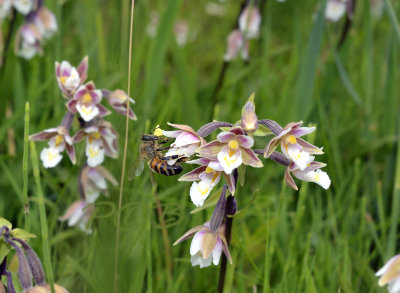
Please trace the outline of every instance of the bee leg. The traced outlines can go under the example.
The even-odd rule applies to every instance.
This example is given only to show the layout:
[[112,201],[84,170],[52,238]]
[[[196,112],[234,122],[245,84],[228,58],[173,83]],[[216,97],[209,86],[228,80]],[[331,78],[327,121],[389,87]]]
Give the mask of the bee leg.
[[178,159],[182,157],[183,156],[175,155],[171,155],[173,156],[161,157],[159,158],[162,160],[168,160],[166,161],[171,160]]
[[166,147],[164,148],[159,148],[155,150],[157,151],[163,151],[168,150],[172,147]]

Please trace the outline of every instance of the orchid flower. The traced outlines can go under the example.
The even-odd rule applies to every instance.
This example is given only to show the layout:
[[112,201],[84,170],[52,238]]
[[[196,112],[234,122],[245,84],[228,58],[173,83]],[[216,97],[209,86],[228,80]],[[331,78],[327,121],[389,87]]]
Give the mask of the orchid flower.
[[259,34],[260,27],[261,21],[261,15],[259,10],[257,7],[248,5],[250,6],[245,7],[241,14],[239,18],[239,27],[245,39],[253,39],[258,38]]
[[213,187],[217,185],[222,175],[225,179],[231,194],[235,194],[235,188],[233,174],[226,174],[223,168],[217,159],[200,158],[195,160],[185,162],[191,164],[197,164],[201,166],[182,176],[177,180],[182,181],[194,181],[190,189],[190,196],[193,203],[198,207],[202,206],[204,202],[212,191]]
[[71,64],[67,61],[62,61],[60,65],[57,61],[55,64],[56,76],[59,87],[67,99],[72,99],[75,92],[81,84],[85,81],[87,77],[88,63],[88,58],[89,57],[85,56],[77,68],[71,66]]
[[94,203],[102,192],[107,194],[107,181],[111,182],[115,187],[118,183],[114,177],[108,172],[106,168],[100,166],[94,167],[86,166],[81,170],[80,177],[80,186],[82,187],[85,198],[87,203]]
[[60,221],[64,221],[68,220],[68,226],[76,226],[81,230],[91,235],[92,231],[89,227],[88,229],[87,226],[88,222],[94,210],[94,206],[93,205],[89,205],[84,199],[79,199],[72,204],[61,218],[59,218]]
[[31,12],[34,6],[34,0],[13,0],[13,4],[15,9],[20,13],[24,15],[26,15],[30,12]]
[[46,168],[50,168],[55,166],[61,161],[62,157],[60,153],[66,150],[69,157],[72,163],[75,164],[76,162],[76,158],[75,151],[72,138],[70,136],[68,130],[63,126],[59,126],[61,127],[47,129],[41,132],[34,134],[29,137],[30,140],[38,141],[49,140],[49,148],[44,148],[41,153],[40,157],[44,167]]
[[399,293],[400,291],[400,255],[396,255],[389,260],[376,274],[376,276],[380,276],[379,283],[378,281],[379,286],[383,286],[388,285],[387,289],[389,293]]
[[326,4],[325,14],[325,18],[330,21],[335,22],[339,20],[345,15],[346,11],[350,12],[349,6],[349,2],[353,0],[328,0]]
[[41,34],[45,39],[49,39],[58,29],[56,18],[54,14],[49,9],[45,7],[41,7],[35,14],[34,16],[34,20],[33,21],[36,26]]
[[86,137],[86,155],[88,160],[87,162],[90,167],[94,167],[100,165],[104,160],[104,154],[115,159],[118,155],[118,150],[117,133],[110,123],[103,120],[100,124],[87,127],[78,131],[73,138],[74,143],[79,142]]
[[323,154],[323,150],[319,148],[299,138],[299,137],[303,136],[312,132],[317,128],[313,127],[301,127],[303,123],[301,120],[300,122],[296,122],[290,123],[284,127],[278,135],[272,139],[264,150],[264,155],[267,159],[276,148],[280,144],[282,152],[299,167],[300,170],[304,170],[307,166],[314,158],[311,154]]
[[73,99],[68,102],[67,105],[68,109],[74,114],[78,112],[83,119],[87,122],[98,116],[99,117],[103,117],[111,113],[100,103],[102,98],[102,94],[101,90],[96,90],[95,86],[93,82],[89,82],[84,85],[80,86],[76,92]]
[[12,0],[0,0],[0,21],[1,21],[7,17],[10,14],[12,5]]
[[244,60],[248,60],[249,58],[249,45],[248,40],[245,39],[242,32],[238,29],[234,29],[229,35],[227,41],[228,44],[226,53],[223,58],[225,62],[227,62],[231,61],[236,58],[239,53],[241,54],[241,58]]
[[34,24],[30,23],[26,23],[21,27],[17,33],[17,38],[15,48],[17,55],[22,57],[26,59],[31,59],[37,54],[41,54],[42,50],[41,43],[42,37],[39,30]]
[[254,167],[259,168],[263,166],[262,162],[258,158],[251,148],[254,144],[254,140],[252,137],[245,135],[245,131],[240,126],[236,126],[227,131],[222,132],[217,135],[217,140],[209,143],[201,147],[199,151],[199,156],[209,158],[216,157],[223,168],[226,174],[231,174],[233,170],[239,167],[242,163]]
[[297,178],[303,181],[310,182],[314,182],[322,187],[327,190],[331,183],[331,181],[327,173],[319,169],[327,165],[324,163],[312,161],[308,163],[306,168],[304,170],[300,170],[298,166],[292,161],[285,172],[285,179],[288,185],[297,190],[298,189],[292,178],[290,174],[291,173]]
[[[206,144],[205,140],[201,137],[189,126],[185,125],[168,123],[168,125],[180,129],[173,131],[166,131],[158,129],[161,134],[167,137],[171,138],[175,138],[175,140],[171,145],[171,147],[164,156],[169,156],[190,157],[195,154],[195,152],[200,146]],[[172,159],[167,162],[171,165],[175,163],[177,159]],[[157,128],[155,132],[157,134]]]
[[[128,100],[130,105],[136,104],[134,103],[136,102],[123,91],[118,89],[111,93],[107,96],[108,100],[109,103],[114,110],[118,113],[122,115],[126,116],[128,104]],[[129,108],[128,113],[129,118],[132,120],[137,120],[136,114]]]

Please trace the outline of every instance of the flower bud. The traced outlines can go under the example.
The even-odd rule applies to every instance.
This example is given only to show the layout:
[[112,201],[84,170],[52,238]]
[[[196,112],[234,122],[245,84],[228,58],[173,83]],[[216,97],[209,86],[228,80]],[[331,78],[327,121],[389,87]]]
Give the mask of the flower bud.
[[258,126],[258,120],[257,116],[255,112],[255,108],[254,103],[253,103],[249,101],[244,105],[244,110],[241,121],[241,125],[245,132],[249,134],[253,133],[257,130]]
[[27,259],[34,279],[36,284],[41,285],[45,283],[45,279],[44,272],[41,262],[39,258],[35,252],[25,241],[18,239],[14,238],[13,240],[18,241],[22,246],[26,253]]
[[18,275],[21,285],[23,289],[27,289],[32,288],[32,273],[28,263],[27,259],[23,250],[15,243],[11,240],[7,240],[7,243],[11,245],[15,250],[17,254],[18,260]]

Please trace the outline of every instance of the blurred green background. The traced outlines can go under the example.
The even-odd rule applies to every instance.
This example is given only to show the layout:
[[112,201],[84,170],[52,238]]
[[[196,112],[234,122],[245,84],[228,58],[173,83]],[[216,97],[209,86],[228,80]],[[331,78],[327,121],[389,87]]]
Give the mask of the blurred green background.
[[[325,169],[333,183],[327,192],[315,184],[299,183],[300,191],[296,192],[286,186],[283,179],[284,168],[268,160],[262,169],[247,169],[245,186],[237,191],[238,210],[246,210],[234,219],[231,249],[234,265],[228,265],[225,292],[385,292],[385,288],[379,288],[374,274],[390,257],[399,252],[398,231],[400,206],[399,87],[399,32],[386,10],[380,18],[371,14],[370,1],[357,1],[352,27],[341,49],[337,50],[345,20],[328,24],[316,15],[320,3],[311,0],[278,2],[274,0],[261,1],[262,24],[260,38],[250,42],[250,61],[234,60],[227,67],[223,84],[217,93],[216,106],[212,108],[214,91],[223,63],[227,36],[236,25],[242,1],[136,0],[133,34],[132,96],[136,102],[133,108],[138,117],[137,122],[130,122],[127,161],[128,166],[137,157],[140,136],[158,125],[167,130],[166,121],[191,125],[195,130],[212,119],[234,122],[240,119],[242,107],[252,91],[256,93],[257,117],[273,119],[282,124],[300,120],[317,126],[317,132],[307,139],[324,148],[325,154],[319,159],[329,164]],[[98,88],[127,90],[130,2],[126,0],[46,1],[46,5],[56,14],[59,31],[44,47],[44,55],[28,61],[17,58],[11,50],[7,53],[7,61],[0,82],[2,101],[0,105],[0,189],[0,215],[13,222],[14,226],[24,227],[22,196],[23,119],[25,102],[30,102],[30,134],[59,125],[66,109],[55,79],[54,62],[65,60],[76,66],[85,55],[89,56],[89,80],[93,80]],[[213,208],[190,215],[194,207],[189,198],[189,184],[157,175],[158,193],[166,216],[173,268],[170,273],[167,268],[162,233],[156,217],[154,193],[148,171],[132,182],[125,181],[122,213],[118,292],[216,292],[219,267],[200,268],[190,266],[189,241],[172,248],[172,243],[187,230],[208,220]],[[97,200],[92,236],[57,221],[68,206],[79,197],[77,190],[78,166],[74,166],[64,157],[62,163],[54,169],[41,169],[41,179],[46,198],[52,264],[56,281],[73,292],[112,292],[114,277],[115,226],[119,187],[110,187],[110,197]],[[120,155],[118,160],[107,159],[104,164],[119,181],[121,174],[125,120],[123,116],[110,115],[108,119],[120,133]],[[29,195],[31,199],[31,232],[40,235],[39,217],[33,176],[29,165]],[[180,47],[175,41],[174,24],[185,20],[189,29],[189,41]],[[154,39],[148,35],[147,28],[154,10],[158,12],[160,24]],[[207,12],[210,3],[224,11],[223,15],[212,15]],[[42,258],[41,236],[30,242]],[[392,1],[395,16],[400,14],[400,2]],[[83,143],[78,150],[78,163],[84,160]],[[265,147],[269,138],[257,140],[257,147]],[[6,118],[6,105],[12,105],[12,117]],[[9,128],[15,131],[15,139],[8,139]],[[15,155],[8,153],[13,141],[16,147]],[[46,143],[37,143],[39,152]]]

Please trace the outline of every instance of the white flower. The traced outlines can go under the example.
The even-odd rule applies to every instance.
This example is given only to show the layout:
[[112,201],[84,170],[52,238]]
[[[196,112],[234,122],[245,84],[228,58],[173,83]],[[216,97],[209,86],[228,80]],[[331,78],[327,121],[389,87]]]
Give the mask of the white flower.
[[197,207],[201,207],[209,195],[213,187],[209,182],[203,180],[199,182],[193,182],[191,187],[190,190],[190,196],[192,201]]
[[33,6],[33,0],[13,0],[13,3],[16,10],[22,14],[26,15],[32,10]]
[[288,158],[292,160],[299,168],[300,170],[304,170],[307,166],[309,163],[313,161],[315,157],[310,155],[308,152],[301,150],[295,149],[293,150],[289,149],[286,154]]
[[51,37],[58,29],[58,28],[55,16],[50,10],[45,7],[42,7],[37,11],[34,19],[34,23],[43,37],[47,39]]
[[376,276],[381,276],[381,277],[378,282],[379,286],[384,286],[388,284],[387,288],[389,293],[400,293],[400,255],[397,255],[393,257],[376,273]]
[[308,182],[313,182],[321,186],[322,187],[327,190],[329,187],[331,183],[331,181],[327,173],[319,169],[308,171],[305,168],[305,172],[300,170],[295,170],[292,172],[295,177],[301,180]]
[[69,207],[65,213],[59,220],[62,221],[68,220],[68,226],[75,226],[79,227],[79,229],[89,234],[93,233],[92,232],[92,229],[87,227],[88,222],[94,210],[93,206],[88,204],[85,200],[81,199],[76,201]]
[[88,105],[77,103],[76,108],[80,114],[83,119],[87,122],[91,120],[99,114],[99,110],[96,105],[92,104],[88,104]]
[[337,22],[339,19],[343,17],[346,11],[346,4],[344,1],[338,0],[328,0],[326,6],[325,14],[325,18],[330,21]]
[[12,2],[11,0],[0,0],[0,21],[4,19],[10,14]]
[[104,160],[104,150],[100,144],[93,142],[95,143],[89,143],[89,139],[86,146],[86,150],[87,162],[90,167],[94,167],[100,165]]
[[62,160],[62,156],[59,149],[55,147],[51,147],[47,148],[44,148],[41,153],[40,156],[40,158],[45,168],[50,168],[54,167]]
[[193,266],[199,265],[201,269],[202,268],[210,266],[212,262],[215,266],[219,263],[222,251],[222,242],[220,238],[217,238],[217,240],[214,247],[213,247],[211,252],[208,252],[209,256],[205,258],[203,256],[204,253],[202,245],[203,241],[203,237],[208,233],[204,231],[198,231],[194,236],[192,240],[190,250],[191,258],[191,262]]
[[257,7],[251,7],[247,6],[243,11],[240,16],[239,19],[239,26],[240,30],[245,38],[248,39],[253,39],[258,37],[260,28],[261,20],[261,15]]

